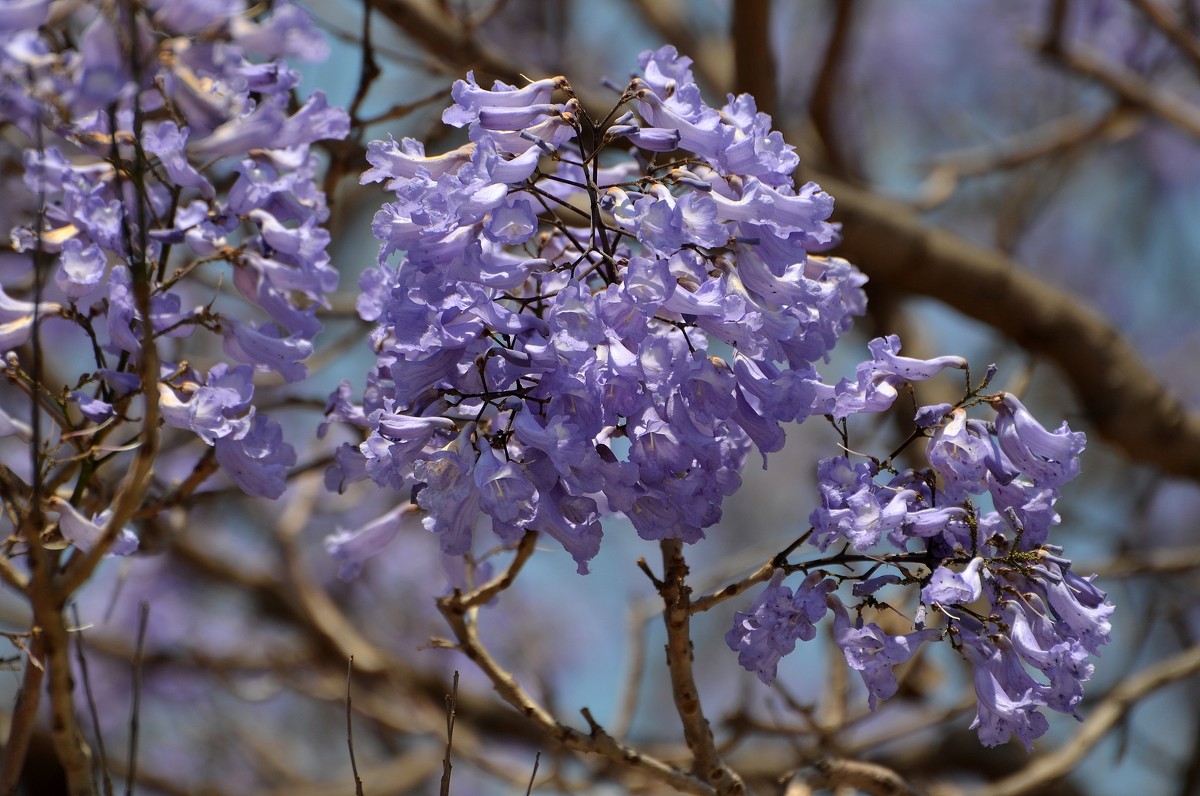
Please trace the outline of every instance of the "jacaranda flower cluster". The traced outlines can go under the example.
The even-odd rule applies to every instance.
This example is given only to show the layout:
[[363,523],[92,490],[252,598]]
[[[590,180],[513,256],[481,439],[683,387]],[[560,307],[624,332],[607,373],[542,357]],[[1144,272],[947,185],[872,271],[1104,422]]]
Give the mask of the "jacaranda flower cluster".
[[[1042,707],[1074,715],[1094,666],[1087,659],[1109,641],[1111,606],[1091,580],[1076,575],[1058,547],[1048,544],[1048,531],[1061,520],[1054,510],[1060,487],[1077,474],[1085,437],[1064,425],[1052,433],[1039,424],[1015,396],[1007,393],[984,395],[974,389],[958,404],[921,407],[915,424],[926,438],[927,469],[885,472],[878,460],[853,461],[848,455],[824,460],[818,470],[821,506],[811,513],[809,539],[825,557],[779,567],[770,586],[747,612],[739,612],[726,640],[744,666],[767,683],[774,679],[779,659],[814,634],[813,626],[830,607],[834,614],[834,636],[850,667],[861,673],[873,706],[898,690],[893,667],[911,658],[922,643],[946,638],[973,667],[978,709],[974,725],[985,745],[1001,744],[1014,735],[1028,745],[1048,730]],[[833,589],[849,580],[861,606],[883,606],[886,587],[920,586],[914,632],[891,636],[874,622],[853,621]],[[989,422],[967,416],[969,406],[989,406],[994,416]],[[806,573],[795,592],[782,584],[786,572]],[[943,616],[941,627],[926,626],[932,612]]]
[[[835,242],[831,199],[814,184],[791,189],[797,158],[746,95],[717,110],[703,103],[685,59],[668,48],[641,56],[643,75],[629,82],[607,118],[592,119],[562,77],[485,90],[471,79],[456,82],[444,122],[467,130],[470,142],[446,154],[428,157],[416,140],[372,142],[364,182],[384,181],[396,197],[375,216],[374,232],[382,242],[379,266],[363,277],[359,314],[377,324],[371,340],[378,357],[361,407],[350,404],[348,385],[332,401],[330,417],[355,423],[367,432],[363,444],[342,449],[330,486],[365,477],[397,490],[411,490],[447,554],[467,553],[481,512],[499,539],[510,543],[532,529],[556,538],[584,571],[600,546],[602,515],[623,513],[643,538],[697,541],[718,518],[752,446],[765,456],[783,445],[782,423],[829,412],[855,390],[825,385],[814,368],[864,305],[863,276],[845,261],[808,255]],[[344,558],[357,555],[347,537],[333,551]]]
[[[222,470],[250,495],[279,497],[296,456],[277,423],[255,409],[253,372],[272,371],[290,383],[306,376],[305,360],[322,325],[315,316],[338,281],[327,255],[326,201],[317,183],[313,142],[347,135],[349,119],[318,92],[295,107],[299,74],[286,64],[286,57],[321,58],[328,52],[323,37],[300,8],[276,1],[268,14],[249,9],[243,0],[213,3],[77,4],[70,7],[32,0],[0,16],[0,120],[24,136],[24,214],[11,234],[17,252],[35,252],[54,267],[41,289],[51,299],[37,307],[40,320],[65,319],[77,327],[73,334],[59,321],[42,324],[67,341],[64,350],[84,352],[83,375],[61,399],[60,427],[78,437],[91,426],[95,443],[112,434],[143,390],[139,370],[148,324],[158,348],[157,400],[165,424],[193,432],[209,446]],[[18,350],[32,335],[34,304],[0,295],[0,351]],[[227,362],[186,359],[181,341],[201,329],[220,334]],[[4,290],[33,295],[32,278]],[[149,294],[148,315],[135,299],[139,285]]]

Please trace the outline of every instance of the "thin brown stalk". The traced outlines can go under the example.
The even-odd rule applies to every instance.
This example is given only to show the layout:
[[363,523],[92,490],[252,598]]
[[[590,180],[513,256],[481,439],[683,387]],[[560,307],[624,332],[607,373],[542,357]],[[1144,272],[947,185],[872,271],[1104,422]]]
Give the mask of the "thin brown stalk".
[[130,716],[130,733],[128,754],[126,767],[127,773],[126,796],[132,796],[137,774],[138,753],[141,715],[141,703],[145,642],[150,607],[148,603],[143,602],[139,605],[138,624],[132,673],[132,700]]
[[814,763],[812,774],[806,778],[807,784],[817,789],[832,788],[853,788],[874,796],[921,796],[921,792],[896,772],[882,765],[860,761],[831,758],[824,758]]
[[440,796],[449,796],[451,779],[453,766],[452,759],[454,732],[457,714],[457,702],[460,674],[456,669],[453,676],[452,688],[446,699],[446,743],[443,758],[443,768],[439,792]]
[[76,627],[76,657],[89,713],[98,754],[98,766],[101,776],[102,785],[105,796],[112,796],[113,791],[107,753],[99,720],[98,710],[95,700],[84,646],[83,633],[76,604],[71,604],[72,619]]
[[363,785],[356,762],[353,739],[351,683],[353,670],[354,658],[352,654],[348,660],[346,680],[346,691],[345,702],[347,743],[352,772],[355,784],[355,796],[364,796]]

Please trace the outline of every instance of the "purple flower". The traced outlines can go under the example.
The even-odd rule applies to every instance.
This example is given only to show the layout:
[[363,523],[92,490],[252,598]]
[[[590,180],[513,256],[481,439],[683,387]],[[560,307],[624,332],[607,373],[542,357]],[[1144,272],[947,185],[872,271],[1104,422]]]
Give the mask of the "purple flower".
[[281,426],[264,415],[255,415],[245,435],[240,437],[227,436],[216,440],[214,444],[216,458],[225,473],[248,495],[276,499],[286,490],[287,470],[297,462],[294,448],[284,440]]
[[107,264],[107,260],[102,250],[94,244],[87,244],[78,238],[71,238],[63,243],[60,258],[60,265],[55,274],[56,285],[71,299],[77,300],[96,293],[102,283]]
[[442,552],[452,555],[463,555],[470,551],[473,535],[473,528],[479,512],[480,496],[473,474],[476,459],[471,454],[470,434],[473,430],[469,424],[451,444],[416,461],[414,467],[414,476],[421,486],[416,492],[416,503],[428,513],[422,522],[425,529],[438,535]]
[[992,404],[997,413],[996,432],[1000,447],[1015,466],[1038,486],[1059,487],[1079,473],[1079,456],[1086,446],[1086,436],[1080,432],[1071,432],[1065,421],[1057,431],[1050,432],[1040,425],[1019,400],[1010,393],[1002,393]]
[[387,548],[401,530],[405,516],[411,512],[413,507],[408,504],[403,504],[355,529],[345,529],[339,526],[336,532],[326,537],[324,541],[325,548],[331,557],[340,562],[338,576],[343,580],[351,580],[359,574],[366,560],[377,555]]
[[165,121],[150,127],[143,133],[143,145],[148,152],[157,156],[168,175],[179,187],[198,189],[202,196],[211,200],[215,194],[213,187],[188,161],[185,149],[189,133],[188,127],[180,128],[173,122]]
[[811,514],[810,521],[816,531],[815,543],[822,551],[838,538],[846,540],[858,551],[864,551],[878,543],[883,536],[902,527],[909,513],[909,501],[917,494],[911,489],[894,490],[876,485],[873,480],[878,468],[871,462],[863,462],[852,466],[844,456],[821,460],[818,466],[818,484],[822,505]]
[[855,626],[851,624],[847,611],[836,595],[829,595],[828,602],[834,613],[834,641],[842,650],[848,666],[859,672],[869,692],[869,707],[873,712],[877,707],[878,700],[890,698],[899,688],[892,668],[910,659],[924,642],[940,637],[940,631],[929,629],[915,631],[907,635],[891,636],[873,622],[863,626]]
[[948,605],[972,603],[982,595],[981,570],[984,562],[982,558],[974,557],[961,572],[956,572],[944,565],[939,567],[933,572],[929,582],[921,591],[921,601],[927,604],[939,603]]
[[876,338],[867,345],[874,358],[860,364],[856,370],[856,381],[844,380],[837,386],[837,399],[832,414],[840,419],[859,412],[880,412],[890,407],[898,395],[897,388],[905,382],[927,380],[946,368],[966,369],[967,363],[962,357],[945,356],[924,360],[899,356],[900,342],[897,336],[893,335],[884,338]]
[[35,313],[39,319],[51,315],[58,314],[62,308],[57,303],[43,302],[37,304],[11,298],[0,287],[0,352],[4,352],[17,348],[28,340],[34,324]]
[[1040,576],[1036,583],[1050,609],[1055,617],[1064,637],[1076,639],[1091,653],[1097,653],[1100,646],[1109,643],[1111,626],[1109,620],[1115,607],[1105,601],[1106,594],[1095,587],[1091,580],[1079,577],[1069,569],[1048,561],[1035,569]]
[[[83,551],[90,551],[102,538],[112,513],[111,509],[102,511],[89,520],[67,501],[54,497],[49,500],[48,508],[59,513],[59,528],[64,538],[73,545]],[[106,555],[128,556],[137,550],[139,544],[137,536],[127,528],[121,528]]]
[[767,588],[760,593],[748,612],[736,612],[733,626],[725,635],[726,644],[738,655],[739,664],[749,671],[755,672],[762,682],[769,685],[775,678],[779,661],[794,650],[797,640],[808,641],[815,637],[815,625],[827,612],[826,598],[836,587],[836,582],[820,572],[810,573],[793,593],[792,588],[781,585],[785,575],[781,569],[773,575]]
[[263,324],[257,327],[242,322],[234,318],[226,318],[231,332],[224,337],[225,352],[240,362],[253,365],[261,369],[278,372],[288,383],[303,380],[307,375],[307,368],[299,362],[312,352],[312,341],[297,333],[285,338],[274,324]]
[[272,4],[270,16],[258,23],[253,23],[243,14],[230,15],[232,34],[235,42],[250,50],[271,58],[296,57],[309,61],[323,61],[328,57],[329,49],[324,34],[317,29],[308,13],[300,7],[284,0]]
[[980,742],[986,746],[993,747],[1005,743],[1015,734],[1023,743],[1027,751],[1032,752],[1032,741],[1042,736],[1048,729],[1048,722],[1038,710],[1042,705],[1034,698],[1032,688],[1014,696],[1006,692],[992,670],[985,666],[976,666],[973,677],[977,701],[977,713],[969,728],[978,730]]
[[914,423],[919,428],[924,429],[931,428],[937,425],[948,415],[952,413],[953,409],[952,405],[945,403],[919,407],[915,415]]
[[180,398],[174,390],[162,383],[158,384],[161,414],[165,423],[173,427],[189,429],[211,446],[218,439],[227,437],[242,438],[249,430],[251,419],[248,412],[253,394],[252,370],[244,364],[231,369],[224,363],[217,363],[210,372],[205,385],[186,385],[192,391],[186,400]]
[[985,492],[990,482],[1007,483],[1017,475],[1016,470],[1004,455],[987,425],[980,421],[968,418],[964,409],[956,409],[949,415],[949,419],[937,428],[930,438],[926,451],[930,465],[942,480],[942,489],[951,500],[960,500],[968,496]]
[[3,9],[3,14],[0,14],[0,33],[6,34],[22,30],[36,28],[44,24],[49,14],[51,0],[6,0]]
[[20,440],[28,444],[32,441],[33,435],[32,428],[26,423],[13,417],[0,406],[0,438],[10,436],[15,436]]
[[101,423],[113,416],[114,411],[112,405],[86,393],[77,390],[69,393],[69,398],[78,405],[81,413],[89,420],[95,423]]
[[518,536],[516,530],[528,527],[538,513],[539,491],[518,466],[510,461],[501,463],[489,445],[483,444],[480,449],[474,472],[477,488],[480,493],[480,509],[493,518],[493,523],[506,530],[496,532],[502,537],[512,538]]

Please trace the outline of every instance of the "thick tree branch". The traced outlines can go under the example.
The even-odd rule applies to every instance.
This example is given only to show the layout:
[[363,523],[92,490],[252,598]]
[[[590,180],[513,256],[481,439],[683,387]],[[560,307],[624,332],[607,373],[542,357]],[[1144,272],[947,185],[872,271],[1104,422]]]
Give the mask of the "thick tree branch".
[[809,112],[816,131],[821,140],[830,166],[841,175],[852,176],[852,171],[839,137],[835,118],[835,100],[844,93],[838,90],[852,32],[855,11],[854,0],[835,0],[835,12],[833,25],[821,65],[815,80],[809,105]]
[[778,72],[771,44],[771,0],[735,0],[732,9],[732,37],[734,45],[734,91],[749,93],[754,96],[758,110],[773,116],[777,113],[777,82]]

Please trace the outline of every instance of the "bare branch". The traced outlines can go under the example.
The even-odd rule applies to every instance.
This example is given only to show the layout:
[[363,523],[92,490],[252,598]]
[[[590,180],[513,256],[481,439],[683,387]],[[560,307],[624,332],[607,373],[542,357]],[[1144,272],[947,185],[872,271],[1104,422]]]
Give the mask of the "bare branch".
[[858,789],[874,796],[921,796],[921,792],[905,780],[896,772],[884,766],[872,763],[834,758],[822,758],[812,766],[813,772],[804,778],[804,783],[815,789],[848,787]]
[[453,676],[453,682],[451,691],[446,698],[446,744],[443,759],[443,770],[440,782],[440,796],[449,796],[452,770],[452,753],[454,734],[457,712],[457,702],[459,682],[459,673],[456,669]]
[[773,561],[763,565],[750,575],[734,583],[725,586],[711,594],[693,601],[690,605],[690,612],[694,614],[706,611],[725,601],[742,593],[755,584],[768,580],[777,567]]
[[1056,39],[1049,39],[1043,46],[1042,51],[1069,71],[1103,85],[1128,106],[1143,110],[1177,127],[1192,136],[1200,138],[1200,108],[1174,93],[1157,87],[1134,72],[1107,61],[1095,50],[1084,45],[1059,43]]
[[461,603],[464,608],[473,608],[488,603],[501,592],[510,587],[521,570],[532,555],[535,549],[538,535],[535,531],[527,531],[519,542],[513,560],[503,573],[468,594],[462,596]]
[[1174,44],[1189,58],[1194,68],[1200,71],[1200,43],[1192,32],[1182,25],[1172,10],[1153,0],[1130,0],[1131,4],[1138,9]]
[[150,606],[146,601],[139,605],[137,632],[133,665],[132,700],[130,718],[130,731],[127,768],[126,796],[132,796],[134,783],[136,779],[138,746],[140,725],[140,713],[144,656],[144,649]]
[[925,182],[925,191],[919,202],[919,209],[928,210],[949,199],[961,177],[982,175],[1019,167],[1034,161],[1068,152],[1104,136],[1117,135],[1136,130],[1143,117],[1122,104],[1098,116],[1091,112],[1070,114],[1017,134],[994,145],[946,153],[935,158],[933,168]]
[[348,660],[346,682],[346,728],[348,749],[352,772],[355,784],[355,796],[364,796],[363,783],[359,773],[355,756],[353,737],[351,683],[354,659],[351,655]]
[[373,6],[379,13],[417,42],[428,53],[451,62],[456,72],[466,66],[512,83],[520,83],[520,67],[507,54],[484,45],[457,25],[451,24],[452,20],[428,3],[420,0],[373,0]]

